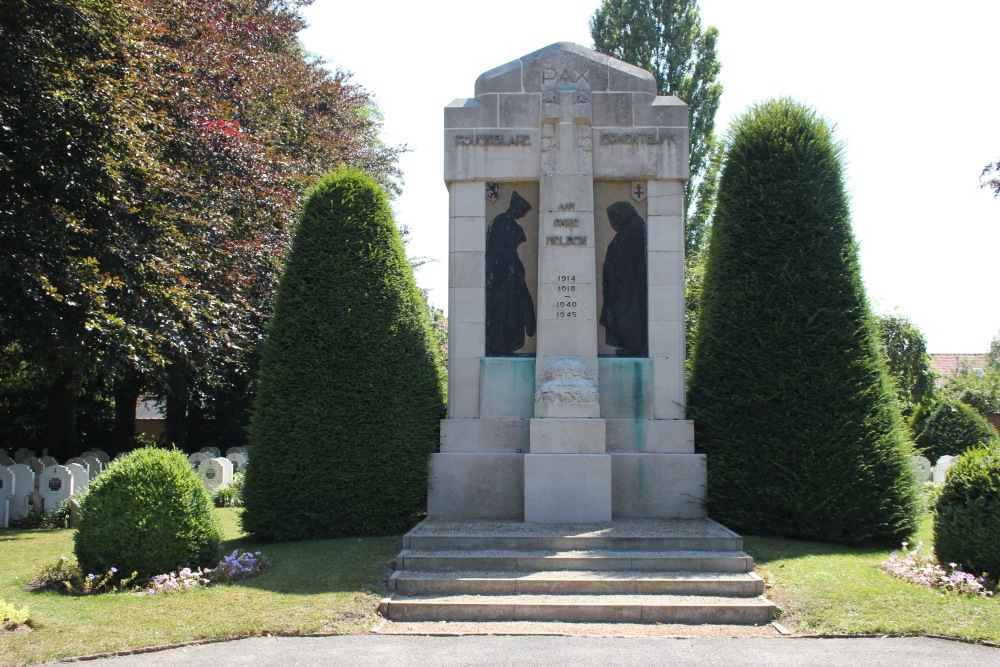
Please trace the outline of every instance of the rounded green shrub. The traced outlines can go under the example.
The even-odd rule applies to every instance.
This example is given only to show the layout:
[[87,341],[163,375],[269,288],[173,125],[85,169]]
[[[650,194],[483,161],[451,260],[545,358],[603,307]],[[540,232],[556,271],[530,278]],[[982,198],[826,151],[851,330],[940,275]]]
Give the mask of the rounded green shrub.
[[977,574],[988,574],[995,579],[1000,572],[1000,446],[992,444],[971,449],[958,457],[950,469],[937,501],[934,523],[934,539],[936,553],[940,562],[961,564],[963,570]]
[[93,481],[81,507],[79,527],[75,539],[75,551],[78,563],[84,572],[101,574],[113,567],[124,573],[137,572],[140,577],[147,577],[187,567],[211,566],[220,557],[221,529],[213,510],[211,497],[181,451],[146,446],[112,462],[104,472]]
[[922,423],[920,432],[916,434],[915,441],[918,451],[932,462],[945,455],[958,455],[970,449],[998,438],[998,434],[988,422],[973,408],[961,402],[949,399],[941,401],[926,420]]
[[707,454],[709,514],[738,530],[843,543],[896,543],[915,530],[919,509],[911,461],[912,453],[863,285],[843,177],[842,150],[829,124],[814,111],[793,100],[781,99],[759,104],[735,121],[730,131],[708,252],[689,385],[689,404],[699,450]]

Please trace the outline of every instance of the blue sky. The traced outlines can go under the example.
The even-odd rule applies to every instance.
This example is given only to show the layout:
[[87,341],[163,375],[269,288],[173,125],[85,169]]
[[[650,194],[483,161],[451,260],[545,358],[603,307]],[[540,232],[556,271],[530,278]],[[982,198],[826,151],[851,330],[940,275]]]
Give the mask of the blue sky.
[[[815,3],[787,0],[700,0],[703,24],[718,26],[723,98],[716,125],[721,132],[754,102],[785,94],[808,104],[837,125],[839,137],[846,142],[847,184],[852,200],[852,214],[867,291],[877,311],[897,310],[921,327],[932,352],[984,352],[1000,330],[1000,300],[996,299],[1000,243],[1000,201],[978,186],[982,166],[1000,157],[1000,86],[996,86],[996,30],[1000,23],[1000,1],[956,0],[946,4],[879,0]],[[405,174],[404,193],[395,203],[397,221],[411,227],[410,255],[432,259],[416,276],[438,307],[447,308],[447,192],[442,179],[443,107],[455,98],[470,97],[478,74],[555,42],[568,41],[591,46],[588,22],[599,0],[511,0],[501,3],[462,1],[349,3],[318,0],[304,10],[311,27],[301,34],[306,48],[347,71],[376,97],[385,118],[384,139],[411,149],[400,162]]]

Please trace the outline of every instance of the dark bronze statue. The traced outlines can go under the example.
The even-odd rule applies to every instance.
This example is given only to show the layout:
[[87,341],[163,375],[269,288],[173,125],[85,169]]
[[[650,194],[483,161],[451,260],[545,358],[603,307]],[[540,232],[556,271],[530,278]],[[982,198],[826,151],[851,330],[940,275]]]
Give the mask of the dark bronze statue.
[[606,344],[617,348],[616,354],[623,357],[643,357],[648,355],[648,296],[646,240],[646,224],[630,202],[620,201],[609,206],[607,211],[610,224],[616,233],[609,245],[603,266],[603,306],[599,321],[606,329]]
[[517,253],[518,246],[527,240],[523,229],[518,222],[531,209],[531,205],[515,191],[512,195],[507,211],[496,216],[490,223],[487,231],[485,257],[485,309],[486,329],[485,352],[487,356],[507,356],[524,346],[526,336],[534,336],[536,325],[534,305],[525,280],[525,268]]

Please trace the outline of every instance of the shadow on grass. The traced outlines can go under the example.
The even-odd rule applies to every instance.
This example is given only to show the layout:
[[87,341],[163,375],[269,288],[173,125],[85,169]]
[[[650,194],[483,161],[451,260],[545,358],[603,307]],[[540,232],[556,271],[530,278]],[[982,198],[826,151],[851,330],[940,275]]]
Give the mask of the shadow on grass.
[[234,551],[259,551],[271,561],[272,567],[263,575],[235,582],[231,585],[285,594],[310,595],[341,592],[383,591],[390,569],[389,564],[402,547],[402,536],[396,536],[313,540],[309,541],[260,543],[247,538],[227,540],[223,543],[224,553],[228,554]]
[[792,539],[779,537],[744,535],[743,540],[743,550],[753,557],[756,564],[766,564],[773,561],[819,556],[838,555],[847,555],[868,556],[882,558],[894,548],[876,545],[851,546]]
[[[900,548],[901,544],[878,544],[844,545],[765,535],[743,535],[744,551],[754,557],[756,563],[764,564],[776,560],[803,558],[814,556],[849,555],[884,558],[888,553]],[[931,544],[933,540],[931,514],[925,514],[921,519],[919,527],[913,536],[908,540],[911,544],[920,541]]]

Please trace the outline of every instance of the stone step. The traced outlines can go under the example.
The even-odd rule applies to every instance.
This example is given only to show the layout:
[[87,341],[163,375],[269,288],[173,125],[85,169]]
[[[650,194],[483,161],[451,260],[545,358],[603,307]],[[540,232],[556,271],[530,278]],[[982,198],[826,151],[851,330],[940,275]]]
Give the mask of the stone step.
[[758,625],[773,620],[775,605],[762,597],[739,598],[687,595],[476,595],[402,596],[396,594],[382,600],[379,609],[384,616],[395,621],[534,621],[639,623],[734,624]]
[[389,591],[401,595],[540,594],[644,594],[701,595],[747,597],[754,597],[764,594],[763,580],[754,573],[687,572],[585,571],[510,572],[480,571],[427,572],[409,570],[403,572],[397,571],[389,579]]
[[742,537],[710,519],[617,519],[613,523],[597,524],[547,524],[492,520],[446,521],[423,521],[404,537],[404,548],[419,551],[477,549],[666,551],[671,550],[708,551],[742,551]]
[[742,551],[742,539],[738,537],[718,536],[552,536],[432,535],[417,535],[410,538],[408,548],[417,551],[457,550],[577,550],[668,551],[676,550],[693,551]]
[[579,570],[669,572],[752,572],[754,559],[742,551],[635,551],[601,550],[566,551],[552,550],[463,550],[417,551],[405,549],[397,556],[397,570],[436,571],[474,570],[479,571],[534,571]]

